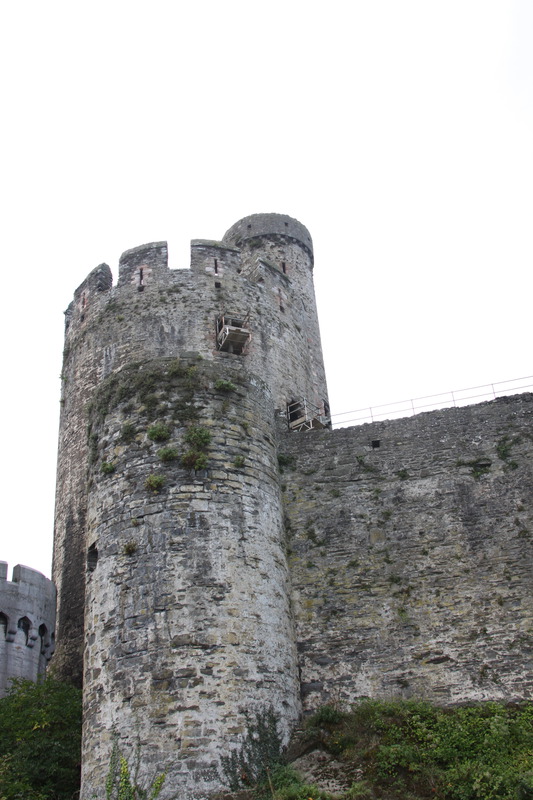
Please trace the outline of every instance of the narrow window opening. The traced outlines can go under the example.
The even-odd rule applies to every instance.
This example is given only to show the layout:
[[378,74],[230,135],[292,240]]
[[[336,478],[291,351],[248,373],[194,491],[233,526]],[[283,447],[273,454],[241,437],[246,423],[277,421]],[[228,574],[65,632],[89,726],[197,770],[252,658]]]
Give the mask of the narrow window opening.
[[87,569],[91,572],[95,570],[97,565],[98,559],[98,551],[94,543],[88,548],[87,555]]
[[252,226],[250,225],[252,224],[248,224],[247,227],[249,230],[250,230]]
[[8,620],[7,616],[3,613],[0,612],[0,628],[3,632],[4,638],[7,634]]
[[40,649],[42,654],[44,655],[50,644],[48,634],[48,630],[45,624],[41,624],[38,629],[41,642],[41,647]]
[[214,259],[214,271],[217,276],[218,274],[218,263],[217,259]]
[[139,268],[139,276],[138,291],[143,291],[144,289],[144,272],[143,268]]
[[26,641],[26,645],[28,642],[29,634],[31,627],[31,623],[29,619],[25,616],[18,620],[17,628],[24,632]]
[[286,263],[287,262],[282,262],[282,270],[284,274],[287,274]]
[[288,227],[288,222],[286,222],[284,223],[285,227]]
[[220,282],[215,282],[215,287],[216,289],[220,289],[222,285],[221,284]]
[[380,447],[380,440],[372,440],[371,444],[373,449],[376,449]]

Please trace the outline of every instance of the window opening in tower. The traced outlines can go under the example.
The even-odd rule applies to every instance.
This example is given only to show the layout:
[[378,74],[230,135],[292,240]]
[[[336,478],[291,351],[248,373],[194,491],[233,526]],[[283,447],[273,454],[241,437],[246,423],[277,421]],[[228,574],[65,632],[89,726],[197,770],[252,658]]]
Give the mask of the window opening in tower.
[[244,314],[230,313],[225,313],[217,316],[216,327],[216,341],[218,350],[235,354],[243,354],[251,338],[251,334],[249,326],[249,313]]
[[98,559],[98,549],[94,543],[88,548],[87,555],[87,569],[91,572],[95,570],[97,565]]
[[28,617],[24,616],[18,620],[18,624],[17,627],[25,633],[26,645],[28,642],[29,634],[31,627],[31,623]]
[[305,398],[293,399],[287,403],[286,416],[289,429],[293,431],[302,431],[314,429],[319,429],[328,427],[329,423],[328,419],[319,407],[311,403]]

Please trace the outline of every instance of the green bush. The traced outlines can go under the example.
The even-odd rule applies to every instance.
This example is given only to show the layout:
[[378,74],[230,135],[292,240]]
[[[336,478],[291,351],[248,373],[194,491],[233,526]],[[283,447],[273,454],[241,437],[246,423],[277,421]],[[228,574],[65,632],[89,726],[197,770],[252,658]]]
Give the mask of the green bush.
[[102,473],[102,474],[107,475],[114,473],[115,469],[116,468],[114,463],[103,461],[100,468]]
[[[374,796],[385,796],[389,798],[441,798],[448,800],[522,800],[533,798],[533,704],[506,706],[500,703],[481,703],[474,706],[443,709],[422,701],[386,701],[364,700],[355,706],[351,713],[342,715],[337,723],[331,721],[321,733],[323,746],[361,771],[363,780],[360,789],[367,793],[370,785]],[[331,712],[326,707],[317,712],[315,717],[330,719]]]
[[148,437],[153,441],[158,442],[162,442],[166,441],[170,438],[171,434],[171,430],[166,424],[162,423],[156,423],[149,428],[147,433]]
[[149,490],[158,493],[163,487],[165,483],[165,479],[163,475],[151,474],[145,479],[145,487]]
[[170,462],[177,459],[179,455],[177,448],[168,446],[160,449],[157,454],[161,461],[166,462]]
[[191,449],[182,456],[182,463],[184,467],[197,471],[205,469],[207,466],[208,460],[206,454],[193,449]]
[[235,384],[228,380],[219,379],[215,383],[215,389],[222,392],[227,392],[227,393],[235,391],[238,388]]
[[206,428],[201,426],[192,426],[188,428],[185,437],[185,441],[193,448],[197,450],[202,450],[206,449],[212,439],[210,431]]
[[319,726],[335,724],[341,722],[344,716],[343,714],[332,706],[324,705],[314,714],[307,720],[306,725],[310,727],[319,727]]
[[48,677],[36,683],[25,680],[14,680],[6,697],[0,699],[0,797],[4,800],[70,800],[77,795],[79,787],[81,735],[81,691],[71,686]]

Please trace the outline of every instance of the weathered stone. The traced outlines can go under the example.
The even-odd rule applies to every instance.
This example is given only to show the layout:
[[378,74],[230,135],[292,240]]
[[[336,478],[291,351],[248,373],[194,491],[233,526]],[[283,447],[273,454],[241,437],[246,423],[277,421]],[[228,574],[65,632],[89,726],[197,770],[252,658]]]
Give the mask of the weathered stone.
[[[178,792],[185,798],[205,797],[228,786],[227,759],[253,740],[254,725],[274,726],[285,744],[303,708],[308,712],[325,702],[347,705],[361,697],[428,697],[444,704],[485,699],[528,699],[533,689],[533,543],[532,396],[526,394],[489,403],[335,431],[327,430],[327,395],[312,281],[312,245],[307,229],[287,216],[266,214],[240,220],[221,242],[194,241],[190,270],[168,271],[164,242],[125,252],[116,288],[105,265],[93,272],[76,292],[67,315],[59,453],[54,574],[60,590],[58,673],[79,678],[84,637],[84,752],[82,799],[101,798],[116,731],[121,750],[132,763],[141,742],[140,779],[146,783],[158,773],[168,773],[162,800]],[[251,338],[244,353],[217,350],[217,317],[246,314]],[[323,787],[337,790],[332,763]],[[292,431],[302,413],[309,430]],[[207,438],[195,444],[194,426]],[[307,403],[318,409],[306,417]]]
[[0,698],[4,695],[13,678],[22,678],[34,681],[43,674],[55,648],[55,631],[56,591],[52,582],[39,572],[21,565],[14,566],[11,582],[7,580],[7,563],[0,560]]

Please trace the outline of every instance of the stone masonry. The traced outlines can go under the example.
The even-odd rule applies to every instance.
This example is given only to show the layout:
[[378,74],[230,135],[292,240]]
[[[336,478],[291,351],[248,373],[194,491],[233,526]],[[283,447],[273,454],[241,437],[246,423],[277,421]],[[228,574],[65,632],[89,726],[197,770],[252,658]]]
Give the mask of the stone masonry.
[[34,681],[45,672],[46,666],[54,651],[55,643],[55,623],[56,591],[52,582],[39,572],[21,565],[14,566],[11,582],[7,580],[8,564],[0,560],[0,697],[4,695],[13,678],[22,678]]
[[115,287],[107,264],[98,266],[77,290],[66,314],[53,575],[59,589],[57,670],[59,675],[84,685],[83,800],[101,798],[114,746],[137,768],[141,785],[166,772],[162,797],[204,798],[235,784],[235,767],[261,749],[260,726],[285,745],[301,714],[327,701],[346,705],[362,697],[426,697],[445,704],[492,698],[529,699],[533,685],[532,524],[533,396],[526,394],[474,406],[332,431],[312,279],[313,253],[310,235],[301,223],[281,214],[258,214],[237,222],[220,241],[192,240],[190,269],[169,271],[164,241],[136,248],[123,254]]

